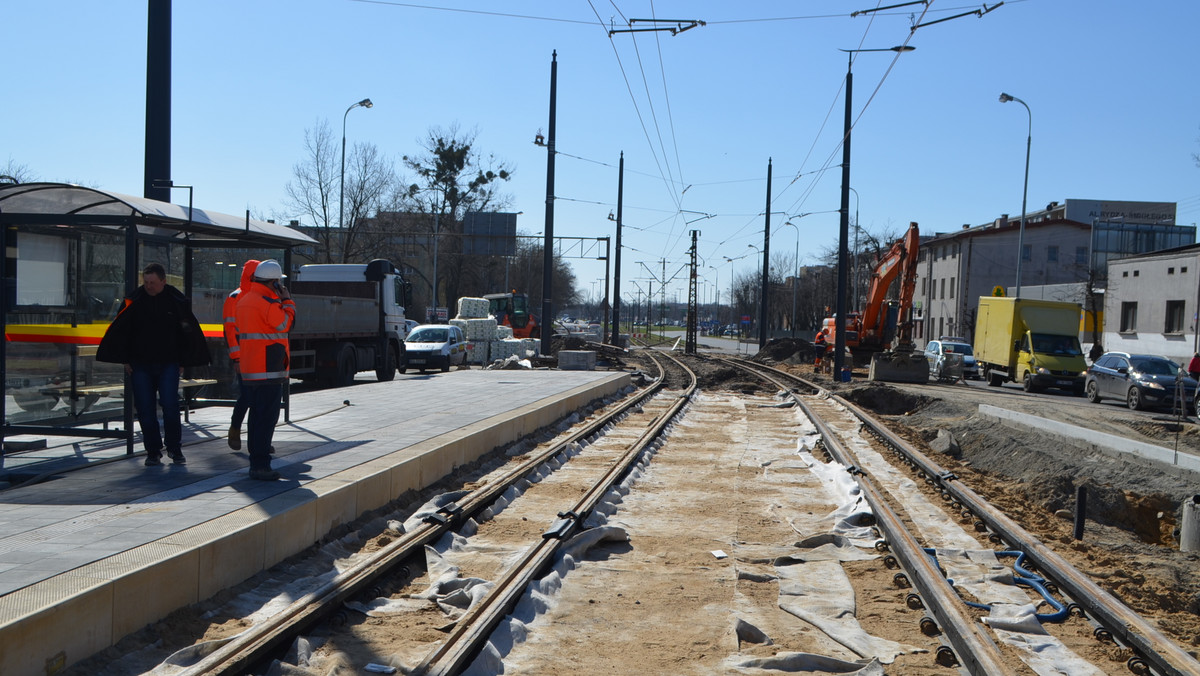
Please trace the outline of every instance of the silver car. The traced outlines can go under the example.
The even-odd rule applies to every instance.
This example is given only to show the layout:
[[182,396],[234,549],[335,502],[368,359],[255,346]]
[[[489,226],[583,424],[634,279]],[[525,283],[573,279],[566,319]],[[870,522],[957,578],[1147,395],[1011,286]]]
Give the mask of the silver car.
[[961,339],[953,339],[944,337],[927,342],[925,353],[929,366],[931,376],[940,380],[951,378],[950,367],[954,363],[954,358],[946,355],[961,355],[961,373],[963,378],[980,379],[979,366],[974,356],[972,346]]

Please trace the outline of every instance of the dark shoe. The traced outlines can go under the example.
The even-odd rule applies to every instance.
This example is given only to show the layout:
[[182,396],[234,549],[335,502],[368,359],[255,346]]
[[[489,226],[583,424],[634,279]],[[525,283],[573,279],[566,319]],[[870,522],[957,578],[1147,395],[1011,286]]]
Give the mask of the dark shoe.
[[162,465],[161,453],[157,453],[153,454],[147,453],[145,460],[145,466],[158,466]]
[[172,460],[173,464],[180,465],[186,464],[186,460],[180,448],[167,449],[167,454]]
[[264,469],[252,468],[249,471],[249,476],[251,479],[263,481],[274,481],[280,479],[281,475],[276,471],[268,468]]
[[228,445],[233,450],[241,450],[240,426],[231,424],[228,433]]

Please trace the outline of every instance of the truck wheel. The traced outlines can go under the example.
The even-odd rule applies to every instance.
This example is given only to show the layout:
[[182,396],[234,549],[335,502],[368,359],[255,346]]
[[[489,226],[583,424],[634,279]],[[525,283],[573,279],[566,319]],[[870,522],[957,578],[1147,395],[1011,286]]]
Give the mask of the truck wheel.
[[1099,403],[1103,400],[1098,391],[1098,385],[1095,381],[1091,381],[1086,384],[1086,395],[1089,402],[1094,403]]
[[357,363],[356,350],[353,345],[347,344],[343,344],[338,352],[337,363],[337,379],[335,383],[337,387],[344,387],[353,384],[355,375],[357,372]]
[[1024,377],[1022,382],[1024,390],[1032,393],[1041,391],[1041,388],[1037,387],[1034,383],[1032,375],[1027,372]]
[[1127,405],[1130,410],[1141,410],[1145,407],[1140,394],[1140,390],[1136,386],[1130,388],[1127,395]]
[[1001,376],[992,372],[989,369],[986,373],[987,382],[988,386],[994,387],[998,387],[1002,386],[1003,381]]
[[385,351],[383,367],[376,369],[376,377],[379,382],[387,382],[393,380],[395,376],[397,360],[395,354],[395,348],[390,343]]

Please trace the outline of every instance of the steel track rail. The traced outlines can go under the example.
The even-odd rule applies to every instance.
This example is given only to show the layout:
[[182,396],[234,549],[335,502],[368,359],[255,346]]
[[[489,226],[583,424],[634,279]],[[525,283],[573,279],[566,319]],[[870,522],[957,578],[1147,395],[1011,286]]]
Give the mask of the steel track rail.
[[526,553],[517,564],[510,568],[488,596],[459,619],[447,641],[437,647],[411,672],[415,676],[447,676],[459,673],[468,666],[500,621],[512,611],[531,582],[550,567],[561,545],[582,530],[582,524],[606,493],[624,478],[645,449],[661,434],[691,398],[698,386],[695,374],[675,358],[667,355],[689,374],[691,383],[666,412],[660,415],[589,490],[570,510],[560,513],[558,518],[543,535],[543,539]]
[[239,674],[327,615],[340,608],[344,602],[370,588],[373,583],[401,565],[403,561],[423,551],[424,546],[437,540],[447,532],[456,529],[491,503],[512,485],[533,472],[543,463],[576,444],[588,439],[644,402],[664,387],[666,371],[657,362],[661,374],[651,385],[558,443],[531,457],[489,483],[474,490],[457,502],[444,506],[437,516],[430,517],[418,528],[400,537],[316,590],[302,597],[280,612],[248,630],[199,662],[181,672],[181,676],[206,676],[218,674]]
[[[1098,621],[1116,638],[1138,653],[1138,658],[1131,658],[1127,666],[1135,672],[1148,665],[1163,676],[1200,676],[1200,663],[1135,611],[1098,585],[1078,569],[968,487],[957,480],[957,476],[945,470],[901,437],[893,432],[864,410],[839,395],[829,393],[832,398],[852,412],[875,437],[904,456],[927,477],[927,481],[952,497],[1013,548],[1023,551],[1039,570],[1069,596],[1079,607]],[[818,385],[798,376],[757,364],[750,363],[755,367],[771,370],[819,391],[828,391]],[[1145,664],[1138,664],[1139,657]]]
[[[912,535],[871,480],[858,469],[854,455],[842,444],[837,435],[797,394],[790,394],[817,428],[830,454],[849,471],[859,485],[876,518],[876,524],[883,534],[888,545],[920,594],[926,607],[934,617],[954,650],[955,658],[969,673],[978,676],[1000,676],[1015,673],[1007,665],[998,647],[975,620],[964,612],[965,606],[932,559],[924,553],[923,547]],[[800,380],[788,374],[750,362],[721,359],[726,363],[750,372],[789,392],[791,388],[776,376],[783,376],[790,380]]]
[[[1023,551],[1043,575],[1050,579],[1087,613],[1100,622],[1117,638],[1139,653],[1140,657],[1160,673],[1171,676],[1200,676],[1200,663],[1148,622],[1145,618],[1098,585],[1074,566],[968,487],[959,482],[954,474],[946,471],[902,438],[892,432],[860,408],[839,396],[833,395],[834,399],[854,413],[875,436],[904,455],[931,480],[936,487],[948,493],[1013,548]],[[1130,669],[1137,669],[1137,665],[1131,662]]]

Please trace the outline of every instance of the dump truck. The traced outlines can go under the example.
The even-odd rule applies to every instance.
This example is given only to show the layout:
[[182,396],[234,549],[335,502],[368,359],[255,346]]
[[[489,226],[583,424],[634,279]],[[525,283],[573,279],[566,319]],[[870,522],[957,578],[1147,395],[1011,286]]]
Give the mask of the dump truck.
[[1026,391],[1039,391],[1049,388],[1067,390],[1078,396],[1084,395],[1086,365],[1078,338],[1082,308],[1078,303],[1006,297],[980,297],[977,315],[974,350],[984,378],[990,386],[997,387],[1006,382],[1020,382]]
[[392,381],[398,368],[406,364],[405,341],[408,334],[404,307],[411,303],[411,286],[390,261],[380,259],[364,264],[314,264],[301,266],[293,279],[285,282],[296,304],[296,319],[289,335],[292,377],[326,386],[343,386],[351,384],[359,371],[374,370],[378,381]]

